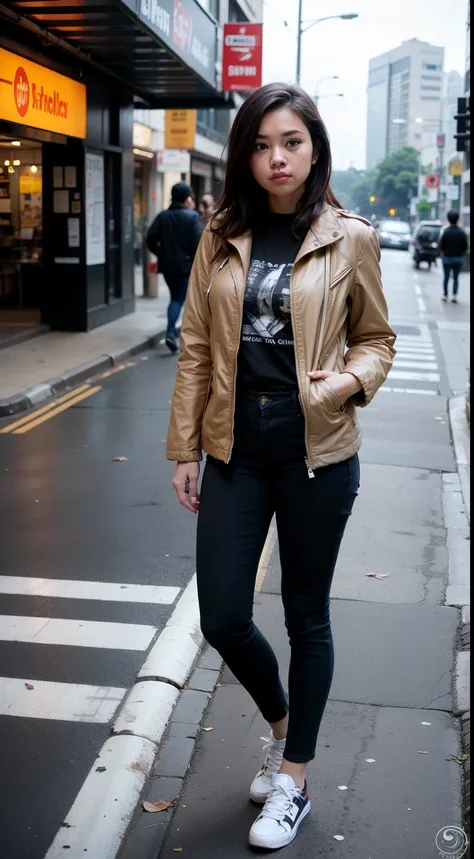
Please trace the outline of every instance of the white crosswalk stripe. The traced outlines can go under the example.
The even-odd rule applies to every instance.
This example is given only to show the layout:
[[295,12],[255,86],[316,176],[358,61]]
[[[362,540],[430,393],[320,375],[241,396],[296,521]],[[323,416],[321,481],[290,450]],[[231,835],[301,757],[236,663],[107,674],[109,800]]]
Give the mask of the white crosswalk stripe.
[[[399,393],[416,394],[432,396],[438,394],[438,384],[441,379],[436,353],[428,326],[422,325],[420,329],[420,336],[399,334],[396,343],[396,353],[392,369],[386,383],[381,389],[387,393]],[[397,382],[407,382],[407,387],[397,386]]]
[[103,687],[76,684],[0,677],[0,715],[89,723],[107,723],[112,719],[127,690],[126,688]]
[[[104,659],[104,673],[108,671],[105,653],[115,652],[114,659],[120,654],[127,660],[126,651],[145,654],[158,631],[156,626],[148,623],[115,622],[87,619],[88,605],[93,606],[97,617],[97,605],[103,606],[102,611],[109,611],[107,604],[122,603],[156,606],[174,604],[181,588],[173,587],[4,575],[0,577],[0,594],[16,600],[15,609],[19,604],[26,613],[37,608],[38,599],[44,599],[51,614],[61,613],[62,617],[36,616],[29,614],[0,614],[0,644],[13,648],[17,645],[39,646],[37,661],[32,662],[34,666],[53,665],[53,678],[55,660],[45,656],[51,648],[63,648],[63,657],[67,662],[69,649],[72,669],[79,648],[84,650],[97,649],[98,653],[94,660]],[[0,677],[0,715],[15,717],[87,723],[109,723],[129,689],[115,686],[45,680],[40,677]],[[80,619],[67,617],[68,611],[76,600],[87,601],[80,610]],[[102,681],[102,665],[98,671]]]
[[173,604],[179,592],[179,588],[175,587],[154,586],[75,580],[39,578],[1,575],[0,580],[0,593],[63,598],[70,599],[85,599],[107,601],[143,603],[150,604]]

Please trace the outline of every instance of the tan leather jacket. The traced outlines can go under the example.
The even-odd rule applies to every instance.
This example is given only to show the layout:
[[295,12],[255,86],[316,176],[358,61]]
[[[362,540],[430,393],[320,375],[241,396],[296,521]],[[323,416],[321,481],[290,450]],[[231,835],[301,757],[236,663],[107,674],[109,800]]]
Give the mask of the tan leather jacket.
[[[313,469],[347,459],[359,449],[361,443],[355,406],[369,403],[389,372],[394,354],[395,335],[387,321],[387,308],[381,285],[380,252],[377,238],[368,221],[345,211],[328,208],[313,223],[297,255],[291,274],[290,298],[300,399],[305,417],[307,458]],[[252,237],[250,232],[225,243],[207,229],[201,240],[190,278],[181,333],[181,348],[167,443],[167,458],[176,461],[199,461],[203,450],[219,460],[229,462],[232,451],[236,380],[245,288],[251,257]],[[351,372],[358,378],[363,391],[343,406],[335,390],[325,381],[309,381],[307,372],[319,369]]]

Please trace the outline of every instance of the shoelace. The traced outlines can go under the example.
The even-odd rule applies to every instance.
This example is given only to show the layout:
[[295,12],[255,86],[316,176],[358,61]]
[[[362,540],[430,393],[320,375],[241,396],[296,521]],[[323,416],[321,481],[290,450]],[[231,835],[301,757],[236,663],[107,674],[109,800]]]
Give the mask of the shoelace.
[[278,772],[282,764],[283,758],[283,753],[272,741],[270,737],[261,737],[260,739],[267,744],[262,748],[265,755],[264,763],[262,769],[263,773],[272,772]]
[[262,811],[262,817],[267,817],[278,821],[284,816],[286,812],[290,811],[295,798],[300,791],[299,788],[287,788],[278,783],[272,790]]

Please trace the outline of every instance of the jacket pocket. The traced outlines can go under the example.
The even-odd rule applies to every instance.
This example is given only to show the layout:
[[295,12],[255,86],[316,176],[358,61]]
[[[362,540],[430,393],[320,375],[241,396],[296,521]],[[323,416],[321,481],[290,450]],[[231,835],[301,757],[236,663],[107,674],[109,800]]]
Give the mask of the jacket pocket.
[[349,266],[343,270],[343,271],[336,275],[334,279],[331,283],[329,289],[331,291],[347,277],[353,270],[352,266]]

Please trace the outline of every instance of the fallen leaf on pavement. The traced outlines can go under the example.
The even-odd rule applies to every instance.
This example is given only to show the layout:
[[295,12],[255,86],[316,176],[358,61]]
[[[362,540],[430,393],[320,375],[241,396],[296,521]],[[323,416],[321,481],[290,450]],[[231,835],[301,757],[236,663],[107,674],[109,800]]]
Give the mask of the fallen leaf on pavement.
[[459,763],[457,764],[462,765],[464,763],[469,759],[470,755],[468,754],[464,754],[460,757],[453,755],[452,754],[450,758],[446,759],[447,761],[452,762]]
[[390,574],[371,573],[367,573],[366,576],[368,577],[372,577],[378,579],[383,579],[387,578]]
[[128,461],[127,457],[121,456],[116,456],[118,457],[113,457],[111,461],[114,462],[123,462]]
[[106,771],[106,767],[104,766],[98,766],[95,771],[101,773]]
[[207,727],[202,729],[205,732],[211,732],[215,729],[211,727]]
[[174,801],[158,801],[153,803],[144,801],[142,804],[145,811],[152,813],[165,811],[170,808],[174,806]]
[[34,688],[34,686],[32,684],[25,682],[25,685],[26,689],[31,690],[35,689]]

